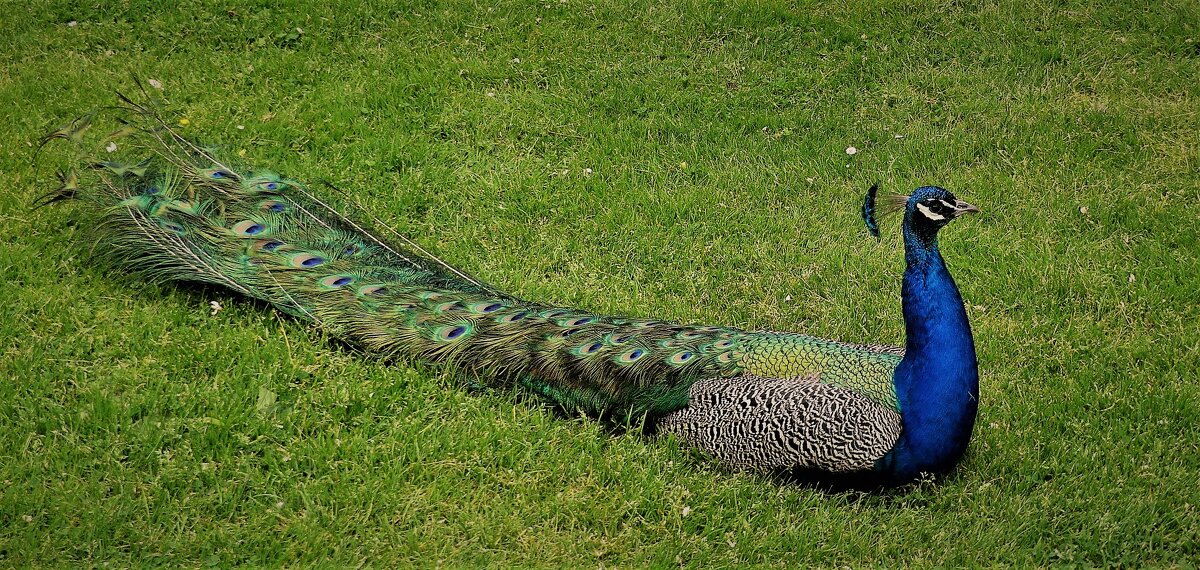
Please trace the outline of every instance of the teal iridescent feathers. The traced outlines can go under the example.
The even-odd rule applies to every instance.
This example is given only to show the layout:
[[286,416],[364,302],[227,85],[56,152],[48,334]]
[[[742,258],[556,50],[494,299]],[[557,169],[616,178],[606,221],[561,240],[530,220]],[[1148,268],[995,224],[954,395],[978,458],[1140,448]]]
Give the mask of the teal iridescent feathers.
[[[102,206],[95,237],[108,261],[157,281],[196,281],[217,284],[267,302],[292,315],[309,320],[374,353],[440,362],[504,383],[520,384],[566,407],[599,415],[664,414],[687,405],[687,388],[698,378],[734,376],[743,373],[800,376],[825,374],[828,381],[865,387],[875,399],[895,405],[888,377],[897,357],[800,335],[747,332],[726,327],[688,326],[659,321],[617,318],[520,300],[497,290],[422,251],[386,242],[315,197],[303,184],[265,170],[239,171],[175,132],[152,108],[123,98],[122,128],[98,144],[118,144],[116,155],[130,157],[89,163],[87,191],[82,193],[75,171],[64,176],[64,185],[43,202],[78,196]],[[93,118],[89,116],[50,135],[81,145]]]
[[[678,436],[735,466],[766,469],[787,466],[834,471],[870,469],[898,436],[903,402],[892,379],[905,353],[896,347],[854,345],[791,333],[751,332],[733,328],[615,317],[524,300],[493,287],[442,261],[398,233],[387,241],[323,201],[301,183],[266,170],[234,167],[176,132],[152,106],[121,97],[116,129],[87,147],[95,116],[87,116],[50,134],[46,140],[63,139],[76,149],[75,165],[62,173],[59,187],[39,201],[40,205],[75,198],[97,206],[87,213],[98,251],[110,264],[157,282],[188,281],[216,284],[270,304],[377,355],[435,362],[499,385],[520,386],[565,408],[624,421],[640,421]],[[863,205],[863,216],[871,233],[878,235],[874,186]],[[883,213],[904,203],[890,200]]]

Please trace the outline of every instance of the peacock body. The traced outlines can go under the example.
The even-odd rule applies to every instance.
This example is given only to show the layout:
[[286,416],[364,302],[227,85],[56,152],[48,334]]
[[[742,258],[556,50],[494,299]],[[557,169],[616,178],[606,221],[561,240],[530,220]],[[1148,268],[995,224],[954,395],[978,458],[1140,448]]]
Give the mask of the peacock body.
[[[400,235],[400,245],[383,240],[315,197],[304,185],[271,172],[234,169],[172,130],[151,107],[123,98],[122,128],[100,142],[119,141],[130,161],[93,162],[82,172],[68,171],[46,203],[77,197],[97,204],[96,250],[120,267],[159,281],[195,281],[223,286],[309,321],[370,352],[441,363],[497,383],[520,385],[567,409],[628,421],[644,419],[650,428],[676,436],[736,469],[817,473],[833,478],[867,475],[881,483],[903,483],[924,472],[942,472],[954,465],[965,449],[974,422],[978,390],[973,341],[961,298],[937,248],[937,231],[956,216],[978,210],[937,187],[924,187],[890,206],[902,210],[907,265],[902,290],[907,339],[905,348],[848,344],[804,335],[615,317],[528,301],[506,294],[437,259]],[[81,148],[92,117],[85,117],[46,137],[68,139]],[[875,234],[873,188],[863,212]]]

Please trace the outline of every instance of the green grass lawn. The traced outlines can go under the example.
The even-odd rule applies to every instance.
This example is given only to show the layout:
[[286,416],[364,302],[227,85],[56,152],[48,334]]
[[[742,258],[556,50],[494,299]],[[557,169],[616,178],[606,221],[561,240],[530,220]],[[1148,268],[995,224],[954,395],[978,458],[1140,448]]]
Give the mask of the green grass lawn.
[[[832,2],[796,8],[767,3],[543,1],[341,6],[337,3],[96,1],[6,2],[0,14],[0,220],[0,566],[296,564],[605,567],[675,566],[1184,565],[1200,556],[1200,152],[1200,5],[1196,2]],[[868,237],[857,214],[862,194],[873,181],[890,193],[938,183],[984,209],[942,233],[943,250],[967,302],[979,349],[983,401],[971,452],[952,478],[886,495],[829,494],[724,470],[676,445],[619,434],[503,392],[472,393],[446,371],[373,360],[338,345],[319,331],[220,290],[155,286],[89,264],[75,207],[28,208],[35,196],[52,188],[60,152],[31,167],[32,149],[45,131],[134,89],[131,75],[157,81],[184,131],[297,179],[334,181],[371,212],[449,260],[522,297],[621,314],[801,332],[859,342],[902,342],[899,287],[904,258],[894,220],[880,243]]]

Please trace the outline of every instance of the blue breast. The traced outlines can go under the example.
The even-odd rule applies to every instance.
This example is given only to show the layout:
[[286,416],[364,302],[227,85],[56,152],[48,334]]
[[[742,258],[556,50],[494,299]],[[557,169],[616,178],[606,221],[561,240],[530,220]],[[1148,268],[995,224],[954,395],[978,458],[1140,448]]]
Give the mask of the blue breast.
[[965,452],[974,424],[978,406],[978,373],[973,338],[960,294],[939,252],[935,238],[923,239],[906,231],[906,257],[908,264],[904,277],[902,295],[906,332],[906,353],[893,376],[902,418],[902,432],[895,448],[877,464],[877,469],[897,479],[908,480],[924,472],[937,473],[949,470]]

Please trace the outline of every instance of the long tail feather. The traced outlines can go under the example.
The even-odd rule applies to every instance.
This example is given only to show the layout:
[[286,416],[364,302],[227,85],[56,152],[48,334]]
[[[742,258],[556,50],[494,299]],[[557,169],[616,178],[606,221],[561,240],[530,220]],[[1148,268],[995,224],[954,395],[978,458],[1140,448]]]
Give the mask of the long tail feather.
[[[220,160],[211,151],[179,134],[152,105],[121,96],[118,135],[121,151],[80,171],[85,180],[67,170],[58,189],[37,201],[39,206],[71,199],[87,200],[100,206],[95,231],[99,249],[116,267],[139,272],[154,281],[196,281],[216,284],[272,304],[291,315],[311,321],[371,351],[441,362],[527,387],[563,405],[596,413],[665,413],[686,404],[688,386],[698,378],[738,374],[739,330],[608,317],[521,300],[490,286],[430,254],[413,241],[389,229],[400,245],[383,239],[340,212],[297,181],[263,170],[240,170]],[[80,146],[95,118],[88,116],[46,137]]]
[[[91,168],[64,170],[59,188],[38,200],[38,206],[77,198],[97,205],[94,227],[98,249],[114,265],[158,281],[197,281],[220,285],[270,304],[375,353],[444,363],[497,381],[525,387],[561,405],[599,415],[663,415],[688,405],[688,388],[698,380],[752,374],[799,378],[823,366],[823,381],[858,386],[882,402],[895,401],[888,381],[896,356],[872,353],[862,360],[860,347],[800,336],[606,316],[522,300],[490,286],[430,254],[413,241],[388,228],[399,244],[383,239],[320,198],[301,183],[266,170],[238,169],[218,159],[215,153],[179,134],[159,113],[154,103],[141,103],[121,95],[117,130],[102,142],[120,141],[115,157],[101,162],[86,158],[101,153],[78,150],[75,158]],[[81,149],[94,117],[88,116],[50,134],[46,140],[64,140]]]

